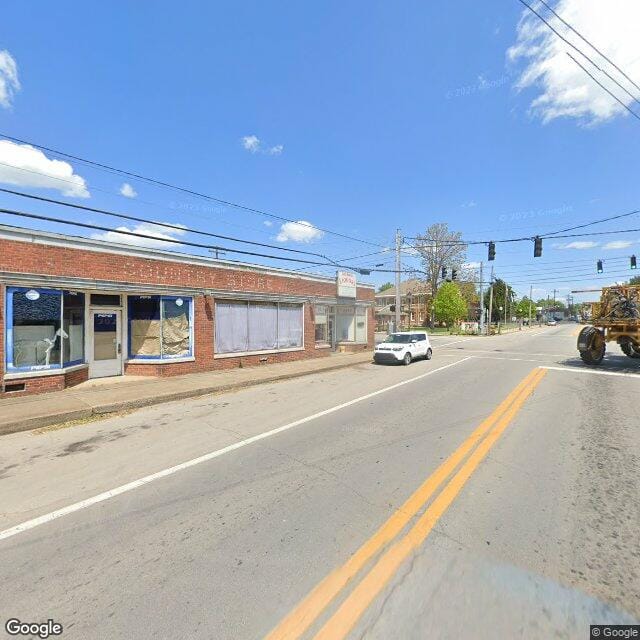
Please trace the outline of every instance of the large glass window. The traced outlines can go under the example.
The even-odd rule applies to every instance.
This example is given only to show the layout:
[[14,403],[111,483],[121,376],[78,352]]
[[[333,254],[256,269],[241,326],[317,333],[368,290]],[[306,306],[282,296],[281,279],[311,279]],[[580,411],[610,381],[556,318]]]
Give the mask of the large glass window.
[[341,342],[346,342],[367,343],[367,307],[349,305],[345,306],[338,305],[336,318],[337,332],[337,340]]
[[315,321],[315,341],[319,343],[325,343],[329,341],[328,328],[328,310],[326,305],[315,305],[314,309]]
[[190,311],[190,300],[183,298],[162,298],[162,351],[163,357],[188,357],[191,353],[191,347],[190,340],[191,334]]
[[337,306],[337,340],[341,342],[355,342],[355,307],[351,306]]
[[192,298],[156,296],[130,296],[128,300],[129,342],[129,358],[153,359],[187,357],[192,354],[191,341],[192,313],[191,309],[192,303]]
[[83,293],[65,291],[63,294],[63,338],[62,342],[63,352],[63,364],[66,365],[76,364],[84,362],[84,319],[85,297]]
[[31,289],[8,287],[7,292],[7,320],[6,324],[7,338],[7,348],[6,361],[8,370],[36,370],[56,368],[84,362],[84,319],[85,297],[83,293],[45,289]]
[[277,349],[278,344],[278,305],[274,303],[251,302],[248,306],[248,351],[269,350]]
[[256,302],[220,301],[215,303],[215,352],[219,354],[267,351],[303,347],[303,304]]
[[367,309],[364,307],[356,307],[356,322],[355,341],[358,343],[367,343]]
[[278,313],[278,347],[282,349],[299,347],[303,347],[303,328],[302,305],[280,303]]

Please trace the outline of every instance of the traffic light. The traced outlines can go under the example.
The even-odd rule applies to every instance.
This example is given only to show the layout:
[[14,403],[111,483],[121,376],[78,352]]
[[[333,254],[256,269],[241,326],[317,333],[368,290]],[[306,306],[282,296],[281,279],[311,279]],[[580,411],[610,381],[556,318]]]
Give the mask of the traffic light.
[[488,260],[491,261],[495,260],[495,255],[496,251],[494,242],[489,242],[488,247]]
[[442,279],[446,279],[447,275],[447,269],[444,265],[441,270],[441,273]]
[[457,270],[456,268],[452,268],[451,277],[452,281],[455,281],[457,278]]
[[534,239],[534,258],[541,257],[542,255],[542,240],[543,239],[538,236],[537,235]]
[[637,263],[636,256],[634,255],[632,255],[630,259],[630,267],[632,270],[636,270],[637,268]]
[[597,273],[599,274],[603,273],[603,262],[602,260],[598,260],[597,263]]

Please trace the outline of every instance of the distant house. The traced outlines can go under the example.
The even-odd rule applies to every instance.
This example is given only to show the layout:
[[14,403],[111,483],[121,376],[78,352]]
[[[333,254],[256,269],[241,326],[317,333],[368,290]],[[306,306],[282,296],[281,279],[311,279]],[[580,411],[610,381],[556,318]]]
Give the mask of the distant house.
[[[431,289],[429,284],[421,280],[413,278],[400,283],[401,310],[401,328],[409,328],[409,326],[424,326],[429,317],[430,293]],[[394,306],[396,302],[396,289],[393,287],[375,294],[376,331],[387,331],[395,320],[395,311]]]

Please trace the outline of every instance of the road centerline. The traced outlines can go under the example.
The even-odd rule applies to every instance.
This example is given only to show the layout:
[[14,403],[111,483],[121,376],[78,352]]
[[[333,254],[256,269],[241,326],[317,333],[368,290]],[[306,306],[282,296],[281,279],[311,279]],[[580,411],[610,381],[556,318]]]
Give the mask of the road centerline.
[[524,393],[543,375],[539,368],[535,368],[518,384],[443,463],[433,472],[377,531],[342,565],[329,574],[266,636],[266,640],[295,640],[303,634],[334,599],[384,546],[395,539],[402,530],[418,513],[437,490],[518,399]]
[[346,637],[372,602],[393,577],[401,565],[416,548],[423,543],[435,525],[461,491],[471,476],[506,429],[546,374],[546,370],[537,367],[529,384],[525,387],[502,415],[486,437],[482,440],[449,482],[408,532],[379,558],[377,562],[348,596],[315,636],[313,640],[340,640]]

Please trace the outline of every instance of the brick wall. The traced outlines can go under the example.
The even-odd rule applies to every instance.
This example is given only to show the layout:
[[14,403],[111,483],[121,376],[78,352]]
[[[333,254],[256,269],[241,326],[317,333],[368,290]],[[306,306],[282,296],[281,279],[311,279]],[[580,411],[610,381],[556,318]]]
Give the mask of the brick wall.
[[[98,252],[87,250],[0,239],[0,271],[4,271],[63,277],[71,277],[118,281],[128,284],[157,285],[167,284],[173,287],[198,288],[314,297],[321,296],[335,297],[336,283],[310,280],[262,273],[254,270],[232,269],[141,257]],[[168,364],[139,363],[125,363],[125,374],[135,375],[168,376],[209,370],[259,365],[264,363],[283,362],[330,355],[329,349],[318,349],[315,345],[315,330],[312,304],[304,304],[305,339],[304,350],[261,355],[240,356],[214,359],[214,326],[215,300],[210,296],[196,296],[194,300],[194,361]],[[88,368],[65,374],[19,380],[25,383],[25,391],[16,393],[34,393],[60,389],[80,383],[88,378]],[[369,347],[373,345],[375,325],[372,307],[368,312],[368,331]],[[357,299],[373,302],[374,294],[373,289],[357,287]],[[4,286],[1,287],[0,335],[4,336]],[[3,339],[0,343],[0,363],[4,363]],[[0,398],[2,394],[3,366],[0,375]]]

